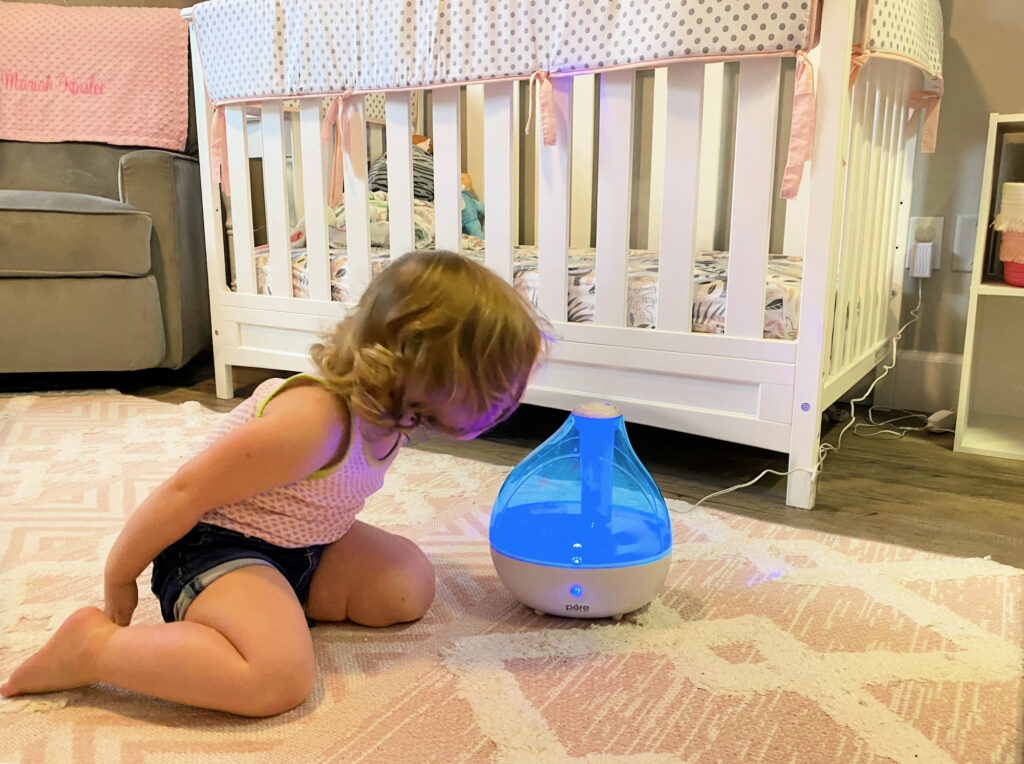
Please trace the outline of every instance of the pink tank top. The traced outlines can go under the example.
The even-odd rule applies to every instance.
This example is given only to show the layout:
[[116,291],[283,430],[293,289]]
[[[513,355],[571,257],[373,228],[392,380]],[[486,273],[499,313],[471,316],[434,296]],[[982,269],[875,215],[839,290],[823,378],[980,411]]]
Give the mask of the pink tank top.
[[[349,530],[368,497],[381,488],[386,471],[399,451],[400,440],[383,460],[376,459],[362,435],[362,421],[350,413],[349,444],[342,461],[331,467],[316,472],[306,478],[207,512],[200,521],[254,536],[279,546],[291,548],[330,543],[342,537]],[[261,415],[266,404],[279,392],[298,379],[318,379],[304,374],[287,379],[269,379],[258,386],[251,397],[238,406],[213,429],[205,445]]]

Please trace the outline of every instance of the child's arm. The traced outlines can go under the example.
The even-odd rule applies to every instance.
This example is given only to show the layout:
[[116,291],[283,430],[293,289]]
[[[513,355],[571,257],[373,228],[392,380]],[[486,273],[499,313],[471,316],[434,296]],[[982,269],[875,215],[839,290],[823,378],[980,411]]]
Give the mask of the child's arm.
[[117,624],[128,625],[137,600],[136,578],[158,553],[189,531],[207,510],[236,502],[264,491],[302,479],[340,457],[339,451],[347,445],[347,416],[341,402],[321,387],[304,385],[286,389],[272,399],[261,416],[226,434],[185,464],[170,478],[158,487],[131,515],[108,556],[105,571],[106,613]]

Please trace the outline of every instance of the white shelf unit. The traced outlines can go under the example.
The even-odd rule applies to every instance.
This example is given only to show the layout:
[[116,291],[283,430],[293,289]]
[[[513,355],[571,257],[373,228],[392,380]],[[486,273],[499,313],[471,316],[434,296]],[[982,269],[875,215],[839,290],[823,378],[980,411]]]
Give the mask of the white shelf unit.
[[990,118],[972,277],[954,449],[958,451],[989,456],[1024,460],[1024,301],[1024,288],[1003,284],[998,274],[997,237],[990,227],[998,208],[1000,188],[1006,181],[1024,181],[1024,114],[992,114]]

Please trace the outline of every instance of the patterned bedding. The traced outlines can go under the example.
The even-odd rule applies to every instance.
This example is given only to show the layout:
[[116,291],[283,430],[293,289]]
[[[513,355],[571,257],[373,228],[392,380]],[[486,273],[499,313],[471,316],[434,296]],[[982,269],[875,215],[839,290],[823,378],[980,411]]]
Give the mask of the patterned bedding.
[[[764,338],[793,340],[797,337],[800,300],[802,261],[800,257],[770,256],[767,272]],[[724,335],[727,286],[728,252],[701,252],[696,259],[694,273],[695,286],[692,313],[692,331]],[[627,322],[629,326],[654,328],[657,311],[658,285],[658,252],[637,250],[630,253],[627,305]],[[595,250],[574,250],[569,253],[568,317],[571,322],[593,322],[595,303]],[[515,249],[513,282],[516,289],[536,306],[539,283],[536,246],[522,246]],[[331,247],[331,269],[332,299],[341,302],[348,301],[347,255],[344,249]],[[293,295],[307,298],[309,288],[305,247],[297,247],[291,252]],[[269,255],[266,247],[259,247],[256,252],[258,292],[269,295]],[[483,261],[483,241],[469,236],[463,236],[463,255]],[[371,253],[374,273],[384,267],[390,259],[388,247],[375,246]]]

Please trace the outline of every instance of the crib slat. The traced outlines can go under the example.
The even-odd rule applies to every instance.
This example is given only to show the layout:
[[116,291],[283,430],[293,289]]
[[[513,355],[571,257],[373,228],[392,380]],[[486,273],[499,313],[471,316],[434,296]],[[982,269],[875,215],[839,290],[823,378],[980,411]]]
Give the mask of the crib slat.
[[302,167],[306,230],[307,273],[309,282],[309,298],[327,301],[331,299],[329,271],[326,211],[327,204],[324,171],[325,151],[321,141],[321,97],[300,99],[300,138],[302,146]]
[[853,266],[855,275],[852,280],[850,310],[854,320],[848,332],[843,365],[855,363],[863,351],[862,328],[867,319],[865,300],[865,283],[869,278],[874,211],[879,179],[879,169],[881,157],[880,145],[886,119],[886,102],[884,90],[884,80],[879,66],[873,66],[869,99],[873,102],[872,119],[866,126],[866,139],[865,143],[867,188],[863,201],[862,214],[857,226],[858,241]]
[[589,248],[592,244],[591,232],[593,220],[593,174],[595,95],[596,75],[587,74],[573,77],[571,142],[572,146],[570,203],[572,212],[571,217],[570,246],[578,248]]
[[461,213],[459,204],[461,193],[461,114],[461,96],[459,87],[447,87],[433,90],[433,116],[436,237],[437,248],[456,252],[461,249]]
[[870,300],[874,266],[877,261],[876,240],[880,218],[879,205],[881,201],[885,159],[885,148],[891,123],[892,107],[883,70],[879,67],[876,71],[879,75],[876,84],[876,117],[870,137],[870,149],[871,155],[868,187],[871,191],[865,205],[865,217],[860,221],[861,243],[858,252],[860,262],[857,271],[855,298],[857,320],[848,345],[848,361],[855,364],[866,351],[866,327],[871,323]]
[[290,265],[288,215],[288,191],[285,173],[285,152],[283,106],[280,101],[267,101],[262,104],[263,164],[264,188],[266,207],[270,270],[268,281],[271,295],[292,297],[292,283]]
[[513,230],[512,226],[513,184],[513,82],[500,82],[484,85],[484,137],[486,192],[486,264],[508,282],[512,281]]
[[857,244],[852,265],[854,274],[850,288],[850,313],[855,319],[848,330],[843,361],[846,366],[857,361],[863,350],[862,343],[863,326],[867,319],[864,301],[865,293],[865,283],[869,278],[874,214],[879,178],[880,148],[886,117],[886,101],[884,91],[884,79],[879,66],[873,66],[870,79],[871,87],[868,97],[872,104],[871,119],[865,126],[865,165],[866,189],[861,207],[862,211],[857,224]]
[[848,153],[848,172],[845,191],[845,210],[841,221],[842,231],[836,279],[835,309],[828,371],[830,375],[836,375],[842,371],[845,348],[846,327],[849,322],[847,314],[850,264],[852,257],[852,238],[856,233],[853,222],[861,214],[858,207],[862,200],[862,194],[859,190],[865,183],[862,169],[863,152],[861,146],[863,139],[863,121],[866,108],[865,81],[870,72],[862,72],[851,95],[849,144]]
[[895,192],[899,201],[898,205],[894,204],[892,241],[888,258],[887,276],[889,280],[889,300],[886,314],[882,316],[882,336],[891,337],[899,327],[905,259],[905,245],[908,237],[911,207],[910,198],[913,182],[917,136],[916,130],[907,128],[908,111],[907,100],[910,73],[907,68],[901,67],[900,91],[902,95],[901,132],[897,148],[899,163]]
[[539,140],[538,256],[539,308],[551,321],[565,321],[567,313],[568,275],[567,249],[569,242],[569,204],[572,109],[572,78],[557,78],[552,81],[558,141],[555,146],[546,146]]
[[884,148],[884,173],[880,180],[881,186],[878,203],[878,222],[872,254],[871,282],[868,318],[865,329],[868,346],[873,347],[884,338],[879,333],[887,307],[888,299],[888,258],[892,245],[891,237],[895,188],[898,175],[898,141],[901,134],[901,123],[903,118],[900,93],[897,89],[898,74],[893,67],[887,74],[887,88],[891,114],[890,126]]
[[681,63],[667,66],[665,93],[665,128],[662,133],[664,164],[661,187],[652,196],[661,198],[657,328],[688,333],[692,329],[693,269],[700,170],[701,119],[704,84],[704,67],[698,64]]
[[863,236],[863,223],[869,192],[871,134],[875,120],[876,98],[873,92],[875,68],[870,62],[861,73],[855,86],[851,134],[847,207],[843,220],[844,230],[842,244],[840,270],[837,288],[836,314],[833,334],[832,373],[837,375],[844,371],[851,353],[856,319],[856,287]]
[[224,108],[227,143],[228,168],[231,190],[230,200],[231,210],[233,254],[237,290],[241,293],[256,294],[256,268],[255,264],[248,153],[248,138],[244,105],[229,105]]
[[778,59],[744,60],[740,65],[736,128],[736,147],[734,168],[726,308],[726,335],[755,338],[763,337],[765,284],[770,235],[777,112],[781,63]]
[[387,94],[385,106],[387,138],[388,201],[391,252],[395,257],[415,249],[415,241],[413,211],[413,189],[411,129],[411,106],[408,93]]
[[875,316],[875,328],[874,335],[880,339],[886,339],[885,327],[890,303],[894,295],[891,290],[893,265],[897,251],[902,253],[904,249],[895,247],[901,209],[899,201],[902,190],[905,157],[903,150],[907,136],[906,129],[909,67],[891,65],[895,98],[895,127],[890,153],[890,178],[885,211],[886,217],[882,243],[883,252],[877,292],[880,301]]
[[870,205],[871,219],[869,233],[865,248],[865,257],[869,259],[861,271],[863,316],[858,328],[859,354],[871,349],[878,342],[874,332],[878,324],[877,315],[880,305],[879,292],[882,287],[880,278],[886,254],[884,248],[885,225],[891,202],[893,141],[898,129],[896,122],[898,102],[894,88],[893,73],[886,62],[881,62],[883,77],[881,86],[884,109],[883,126],[877,138],[878,171],[874,187],[876,191]]
[[633,102],[635,83],[635,72],[628,70],[601,74],[597,219],[597,247],[595,277],[595,323],[614,326],[624,326],[626,322],[627,274],[629,248],[633,131]]
[[350,303],[357,302],[371,279],[370,239],[368,218],[367,133],[365,122],[365,100],[363,96],[349,96],[345,101],[345,195],[348,298]]
[[874,345],[883,339],[878,332],[885,312],[888,299],[888,274],[886,270],[891,246],[890,236],[897,172],[898,159],[897,142],[900,136],[903,119],[901,97],[898,87],[898,74],[896,68],[886,62],[886,88],[889,105],[889,121],[890,125],[883,150],[883,173],[880,179],[881,192],[878,202],[878,217],[871,273],[870,309],[865,334],[870,345]]

